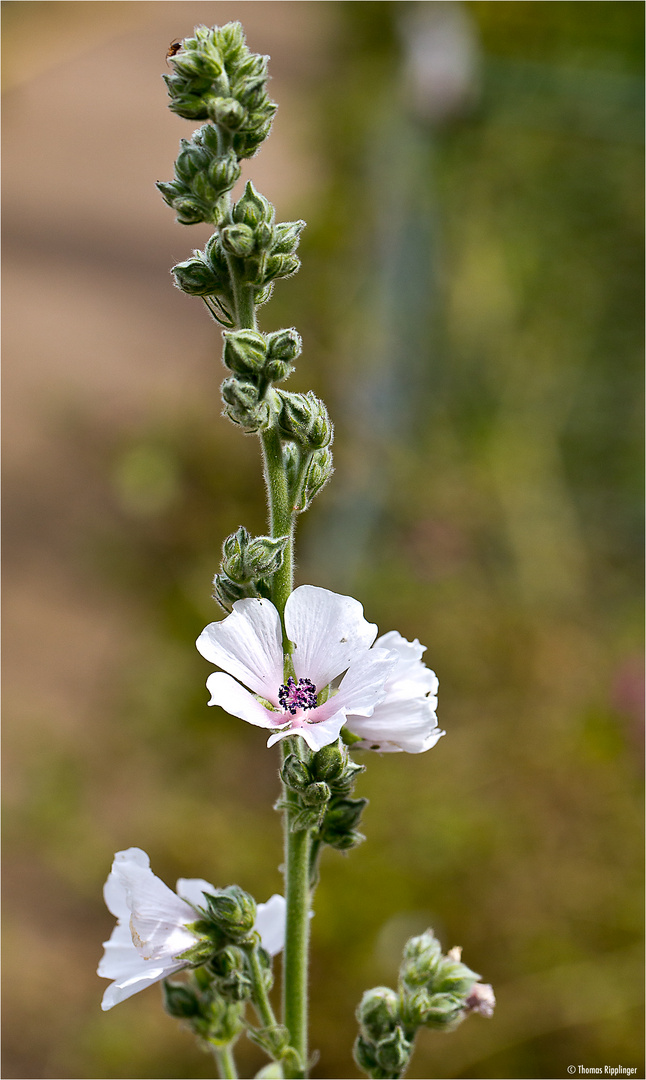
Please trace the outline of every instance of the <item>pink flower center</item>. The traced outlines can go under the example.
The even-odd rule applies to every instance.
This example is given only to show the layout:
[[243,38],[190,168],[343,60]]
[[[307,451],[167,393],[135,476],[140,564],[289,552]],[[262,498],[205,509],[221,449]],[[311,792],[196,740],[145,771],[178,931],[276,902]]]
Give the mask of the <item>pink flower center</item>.
[[280,686],[278,693],[278,700],[283,709],[295,715],[299,709],[307,710],[316,707],[316,686],[308,679],[299,679],[297,684],[293,678],[289,677],[286,683]]

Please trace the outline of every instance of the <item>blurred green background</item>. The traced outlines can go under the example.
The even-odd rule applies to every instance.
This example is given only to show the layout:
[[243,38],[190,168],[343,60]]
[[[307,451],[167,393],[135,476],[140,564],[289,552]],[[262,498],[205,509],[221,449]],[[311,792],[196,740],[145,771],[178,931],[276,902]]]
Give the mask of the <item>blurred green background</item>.
[[[4,939],[5,1078],[168,1078],[213,1076],[213,1063],[161,1009],[157,986],[103,1015],[95,968],[112,924],[100,895],[115,850],[141,845],[164,880],[195,876],[244,886],[262,900],[281,887],[276,757],[258,731],[206,705],[207,667],[192,645],[203,624],[221,616],[209,593],[223,538],[240,524],[265,531],[257,446],[220,417],[219,334],[199,303],[173,290],[167,270],[209,234],[176,226],[153,181],[170,178],[178,141],[192,126],[169,113],[161,80],[168,43],[197,24],[242,20],[252,49],[271,54],[272,94],[281,105],[270,141],[243,172],[276,204],[279,219],[306,217],[301,271],[261,313],[263,330],[296,325],[306,346],[290,389],[319,392],[336,422],[336,475],[300,528],[298,580],[355,594],[378,627],[421,639],[440,680],[440,721],[448,735],[427,755],[370,756],[357,793],[369,797],[365,844],[347,857],[326,852],[313,922],[312,1045],[321,1051],[314,1078],[357,1076],[350,1057],[356,1003],[367,986],[393,982],[405,937],[430,925],[497,989],[495,1019],[474,1018],[449,1037],[422,1033],[410,1077],[549,1078],[566,1076],[567,1065],[642,1067],[642,466],[642,3],[630,2],[254,2],[4,3],[5,694]],[[240,1042],[241,1076],[261,1067],[261,1053]]]

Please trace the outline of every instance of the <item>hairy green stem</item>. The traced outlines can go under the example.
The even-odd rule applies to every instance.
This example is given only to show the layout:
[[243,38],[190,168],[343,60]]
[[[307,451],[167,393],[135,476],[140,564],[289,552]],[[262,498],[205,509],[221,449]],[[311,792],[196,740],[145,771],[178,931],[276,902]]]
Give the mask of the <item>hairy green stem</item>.
[[[286,937],[284,956],[283,1002],[285,1024],[290,1034],[290,1043],[301,1058],[302,1072],[285,1066],[285,1075],[290,1078],[307,1076],[308,1034],[307,1030],[308,1012],[307,1006],[308,988],[309,914],[310,901],[309,870],[310,830],[291,832],[290,827],[293,812],[290,807],[285,818],[285,845],[287,896]],[[293,794],[288,791],[287,797],[289,803]]]
[[253,985],[253,1003],[262,1025],[269,1028],[277,1026],[277,1021],[268,995],[258,954],[258,947],[255,946],[247,952]]
[[[309,887],[310,863],[310,831],[292,831],[291,826],[296,809],[293,793],[284,789],[284,798],[288,808],[284,816],[286,904],[286,937],[283,961],[283,1021],[289,1032],[291,1045],[302,1061],[302,1071],[284,1063],[286,1077],[306,1077],[307,1049],[307,1016],[309,925],[310,894]],[[271,534],[273,538],[289,536],[282,564],[272,579],[272,600],[281,617],[286,671],[291,668],[291,645],[285,632],[284,619],[285,604],[293,588],[293,553],[295,514],[289,492],[281,439],[275,426],[271,425],[260,433],[263,457],[263,469],[267,488]],[[237,326],[241,329],[257,329],[253,287],[241,283],[233,271],[233,260],[229,259],[235,301]],[[296,738],[288,740],[296,744],[301,740]]]
[[219,1075],[222,1080],[237,1080],[238,1075],[230,1043],[224,1046],[216,1046],[212,1044],[211,1046],[217,1063]]

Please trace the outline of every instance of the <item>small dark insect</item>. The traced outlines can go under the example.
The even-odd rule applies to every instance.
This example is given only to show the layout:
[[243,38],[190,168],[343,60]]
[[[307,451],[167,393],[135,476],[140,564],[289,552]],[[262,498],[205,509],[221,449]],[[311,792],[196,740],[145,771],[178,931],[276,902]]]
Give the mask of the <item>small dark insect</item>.
[[166,56],[167,61],[174,56],[175,56],[182,46],[182,41],[176,38],[169,46]]

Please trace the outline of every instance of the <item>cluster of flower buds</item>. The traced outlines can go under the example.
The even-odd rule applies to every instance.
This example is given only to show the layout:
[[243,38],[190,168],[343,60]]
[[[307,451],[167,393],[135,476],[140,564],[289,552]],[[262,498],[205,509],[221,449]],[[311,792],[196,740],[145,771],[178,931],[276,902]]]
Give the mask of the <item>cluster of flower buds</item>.
[[356,1063],[372,1078],[397,1080],[405,1071],[412,1051],[414,1038],[420,1027],[451,1032],[470,1012],[477,1012],[486,1017],[492,1017],[496,999],[491,986],[480,984],[480,976],[461,962],[461,949],[453,948],[444,956],[440,944],[430,929],[423,934],[409,940],[405,947],[397,992],[387,987],[378,987],[366,992],[356,1012],[360,1031],[354,1049]]
[[[232,273],[238,282],[253,287],[254,301],[259,306],[270,298],[274,280],[292,276],[300,268],[300,261],[296,254],[304,221],[274,223],[274,208],[265,197],[258,193],[249,180],[242,196],[232,207],[230,221],[211,237],[204,251],[196,250],[191,258],[171,268],[177,287],[190,295],[217,298],[230,308],[233,295]],[[173,199],[179,199],[184,216],[190,214],[193,204],[185,204],[186,195],[174,195],[176,187],[162,184],[165,200],[178,209]],[[196,218],[192,220],[212,220],[220,213],[207,208],[204,212],[212,214],[210,218]],[[202,199],[201,205],[207,207],[206,200]]]
[[215,598],[225,611],[231,611],[234,601],[247,597],[269,596],[270,579],[281,566],[289,537],[272,538],[267,536],[252,537],[242,525],[237,531],[226,538],[223,545],[223,555],[220,573],[216,575],[213,582]]
[[170,110],[187,119],[211,121],[218,129],[224,143],[232,146],[238,158],[251,157],[269,133],[276,106],[266,94],[268,57],[253,53],[247,48],[242,26],[234,21],[221,27],[196,26],[193,36],[183,40],[179,49],[170,59],[174,72],[164,76],[170,98]]
[[184,982],[165,980],[163,984],[163,1003],[165,1011],[171,1016],[184,1022],[192,1032],[207,1043],[217,1046],[225,1046],[235,1040],[244,1028],[244,1001],[234,1001],[225,999],[218,991],[215,981],[209,975],[206,968],[199,968],[189,973],[188,979]]
[[292,830],[314,829],[314,839],[340,850],[347,850],[359,844],[364,837],[357,830],[362,811],[367,804],[367,800],[350,798],[357,776],[366,768],[353,761],[341,740],[309,755],[307,761],[293,753],[288,755],[281,769],[281,777],[287,789],[296,795],[298,802],[298,810],[292,817]]
[[212,125],[206,124],[194,132],[190,140],[180,139],[180,151],[175,164],[175,180],[168,182],[157,182],[157,186],[167,204],[176,211],[178,223],[188,225],[203,222],[217,224],[222,216],[221,197],[230,190],[240,177],[241,169],[233,148],[222,153],[217,129]]

